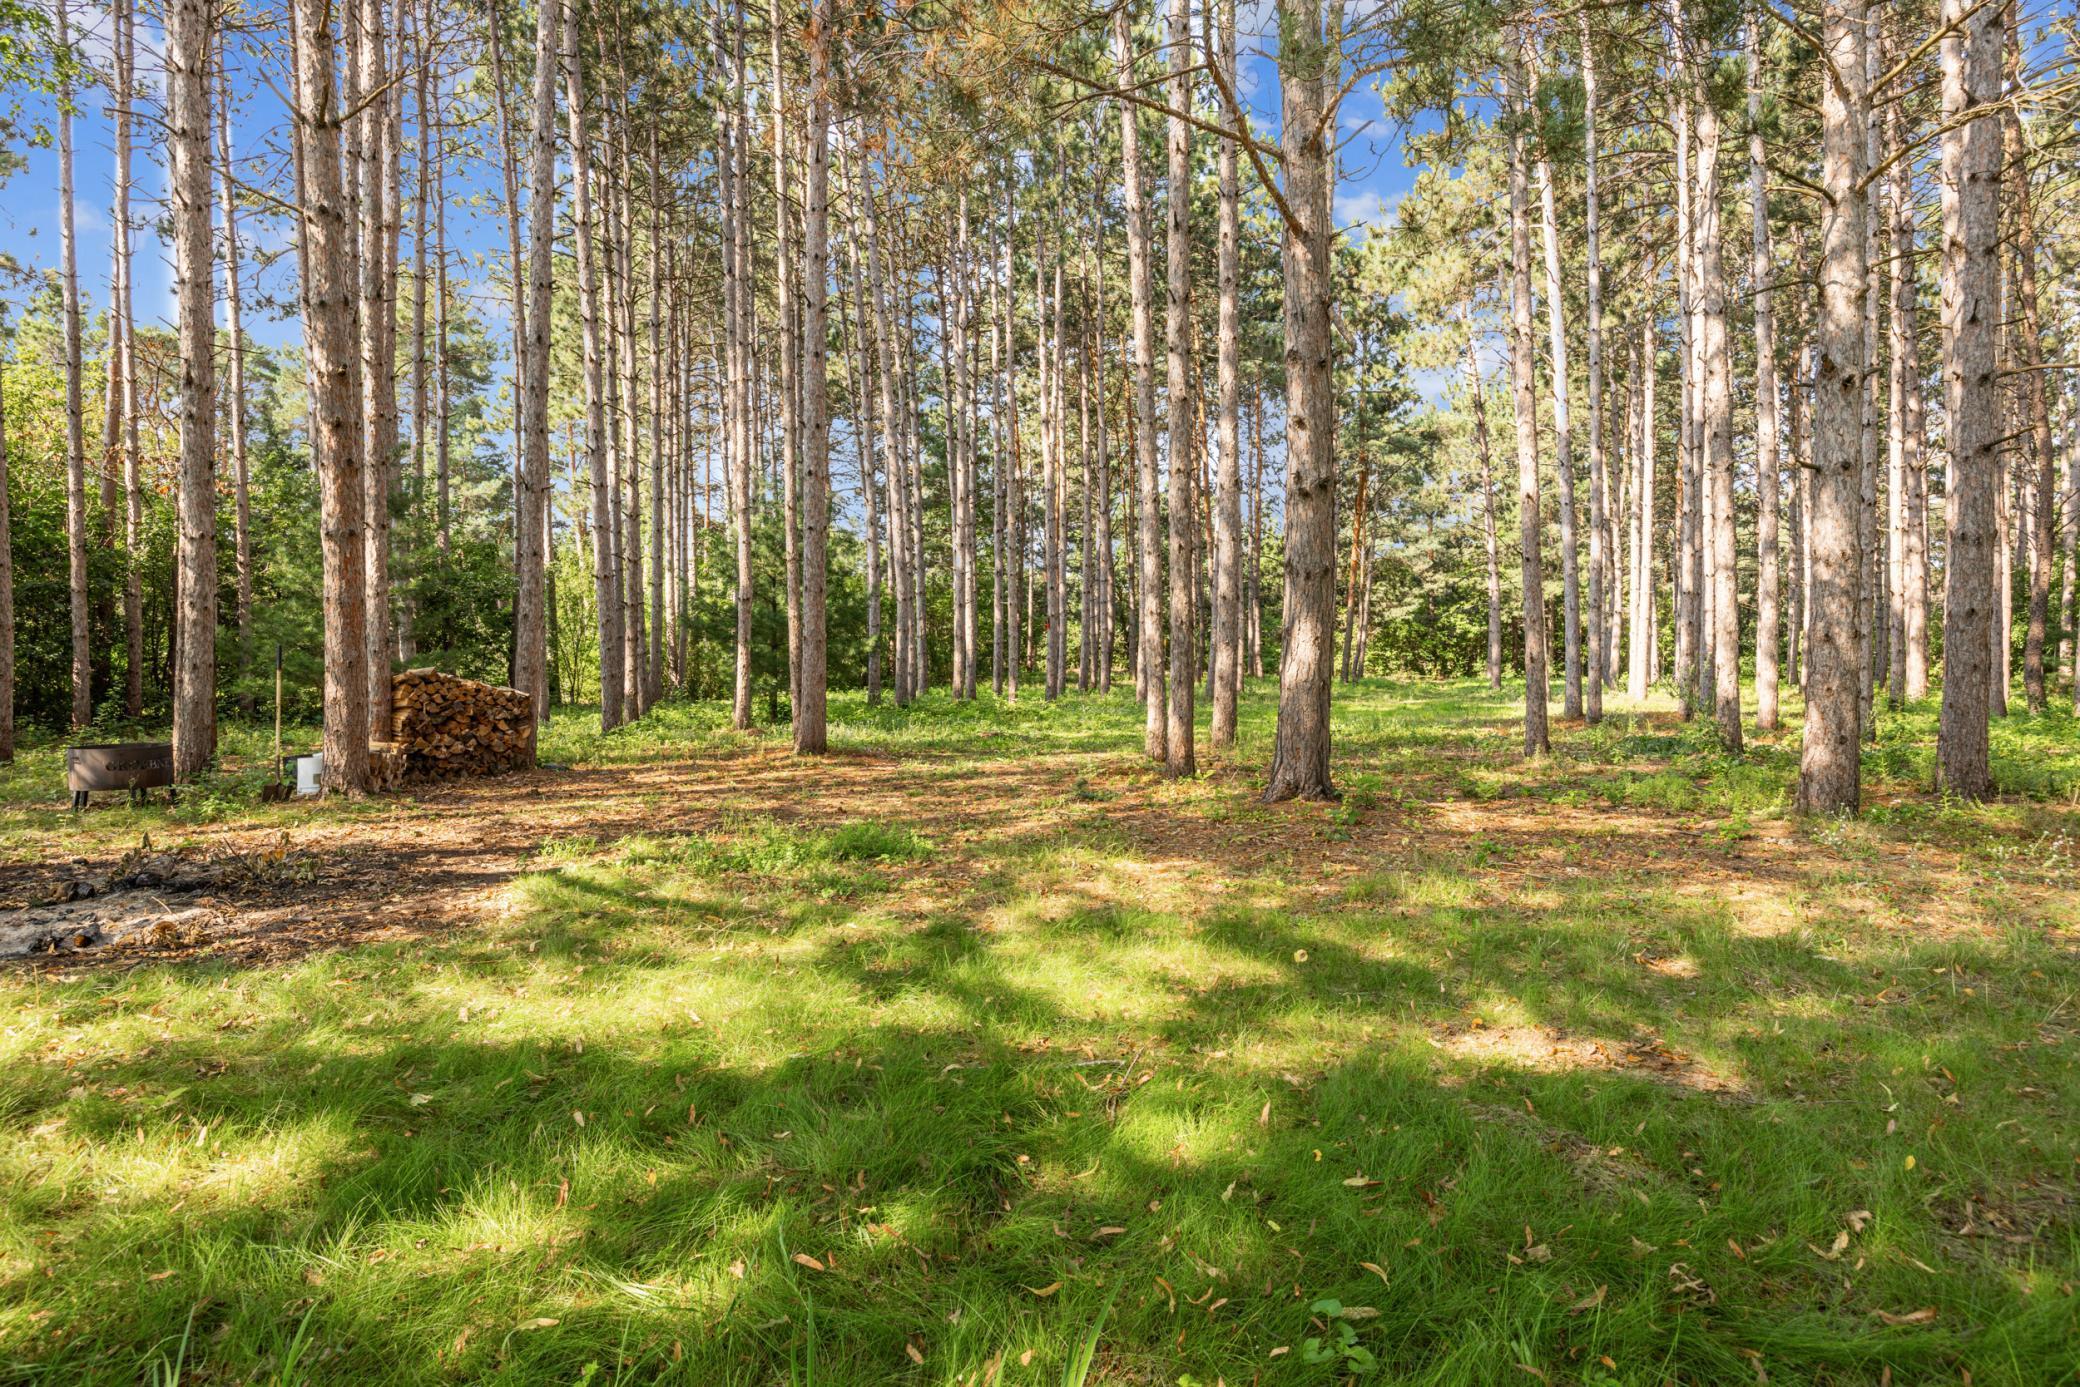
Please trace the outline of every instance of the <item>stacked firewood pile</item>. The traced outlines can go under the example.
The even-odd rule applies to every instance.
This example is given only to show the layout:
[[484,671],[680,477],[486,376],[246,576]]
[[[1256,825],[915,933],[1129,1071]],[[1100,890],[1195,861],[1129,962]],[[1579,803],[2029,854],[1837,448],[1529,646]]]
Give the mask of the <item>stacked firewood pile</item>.
[[408,755],[400,743],[388,741],[371,741],[369,751],[368,790],[377,793],[390,791],[402,786],[408,772]]
[[528,693],[490,685],[424,668],[393,675],[393,710],[389,742],[371,744],[371,778],[381,789],[408,779],[449,779],[497,774],[535,764],[535,723]]

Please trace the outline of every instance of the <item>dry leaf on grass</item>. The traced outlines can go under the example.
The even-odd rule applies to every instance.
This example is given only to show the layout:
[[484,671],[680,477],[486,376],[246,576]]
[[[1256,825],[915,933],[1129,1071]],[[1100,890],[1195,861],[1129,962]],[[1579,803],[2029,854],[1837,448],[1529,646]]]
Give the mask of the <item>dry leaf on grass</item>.
[[1938,1308],[1932,1306],[1919,1309],[1903,1314],[1896,1314],[1882,1310],[1872,1312],[1886,1324],[1896,1326],[1909,1326],[1930,1323],[1938,1317]]
[[1817,1255],[1828,1261],[1838,1260],[1848,1247],[1851,1238],[1847,1230],[1838,1232],[1829,1249],[1823,1250],[1816,1245],[1808,1243],[1808,1247]]

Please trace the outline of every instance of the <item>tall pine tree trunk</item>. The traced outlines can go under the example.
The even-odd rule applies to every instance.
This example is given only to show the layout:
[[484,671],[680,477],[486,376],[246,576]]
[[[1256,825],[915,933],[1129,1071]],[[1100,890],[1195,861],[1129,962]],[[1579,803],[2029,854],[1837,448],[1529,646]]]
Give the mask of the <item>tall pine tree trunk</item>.
[[143,576],[144,564],[143,503],[138,442],[136,345],[133,315],[134,262],[131,221],[132,102],[137,92],[134,61],[134,0],[119,0],[114,7],[113,42],[115,66],[114,153],[114,201],[111,220],[112,257],[109,362],[104,441],[103,534],[113,521],[110,489],[116,458],[120,455],[125,506],[123,600],[125,644],[124,706],[127,717],[139,719],[143,711]]
[[993,498],[992,539],[992,688],[1000,698],[1007,692],[1007,656],[1015,647],[1009,644],[1008,633],[1012,594],[1007,578],[1007,528],[1009,501],[1009,466],[1014,444],[1007,423],[1006,382],[1012,355],[1010,310],[1005,291],[1010,274],[1010,221],[1009,180],[1007,176],[1005,215],[999,241],[993,251],[990,278],[992,409],[992,492]]
[[[1894,405],[1899,417],[1902,549],[1900,567],[1900,590],[1903,699],[1912,702],[1928,696],[1929,549],[1927,507],[1928,466],[1918,324],[1919,287],[1916,266],[1916,224],[1910,159],[1895,177],[1892,265],[1892,346],[1900,389]],[[1890,142],[1895,150],[1905,148],[1901,102],[1896,99],[1889,106]]]
[[1765,149],[1760,123],[1762,109],[1761,18],[1751,18],[1748,32],[1747,109],[1749,127],[1751,250],[1750,270],[1756,356],[1755,414],[1757,487],[1756,674],[1756,724],[1759,731],[1775,731],[1779,720],[1779,430],[1774,308],[1774,269],[1768,213]]
[[[527,251],[524,305],[517,305],[516,331],[523,333],[524,362],[520,375],[520,451],[516,505],[515,687],[531,695],[537,721],[546,721],[549,712],[548,571],[553,555],[548,508],[552,498],[548,404],[552,318],[556,200],[556,75],[559,0],[540,0],[537,17],[527,211]],[[516,289],[521,272],[516,238],[513,248]]]
[[1653,676],[1659,638],[1653,556],[1656,521],[1657,443],[1656,388],[1658,373],[1658,341],[1654,312],[1642,313],[1639,343],[1633,354],[1634,372],[1640,381],[1634,467],[1636,479],[1629,523],[1632,548],[1631,604],[1628,643],[1627,695],[1634,703],[1645,699]]
[[[1112,478],[1108,424],[1108,395],[1103,243],[1105,182],[1094,177],[1085,272],[1093,291],[1089,363],[1095,396],[1095,496],[1093,544],[1097,566],[1095,575],[1086,575],[1086,582],[1097,582],[1096,609],[1092,628],[1096,685],[1101,692],[1111,692],[1114,618],[1114,552],[1112,532]],[[1094,107],[1090,134],[1093,148],[1102,147],[1098,111]]]
[[584,101],[581,42],[575,10],[567,0],[543,0],[563,4],[562,64],[566,93],[585,396],[585,451],[591,492],[593,560],[603,730],[611,730],[624,722],[624,663],[623,616],[616,551],[613,481],[609,472],[605,383],[608,368],[603,356],[602,328],[605,308],[595,244],[589,138]]
[[213,133],[210,104],[212,40],[211,10],[207,0],[173,0],[166,13],[167,145],[180,353],[176,657],[173,673],[172,736],[175,777],[187,781],[206,771],[216,745],[215,650],[218,586],[216,530],[215,453],[216,398],[212,197],[209,151]]
[[[1172,779],[1196,774],[1194,747],[1194,536],[1196,507],[1191,503],[1194,479],[1190,374],[1190,248],[1187,223],[1190,196],[1191,150],[1190,127],[1175,114],[1168,119],[1167,282],[1166,342],[1167,346],[1170,658],[1165,770]],[[1170,62],[1169,101],[1174,111],[1186,111],[1191,107],[1189,0],[1170,0],[1168,35]]]
[[[1549,160],[1541,153],[1536,160],[1536,178],[1539,196],[1552,396],[1563,594],[1563,716],[1570,719],[1584,717],[1581,601],[1568,359],[1554,184]],[[1535,82],[1535,69],[1526,79]],[[1527,67],[1531,55],[1526,45]]]
[[1685,720],[1695,715],[1705,661],[1702,648],[1703,578],[1700,469],[1697,402],[1694,184],[1691,169],[1694,129],[1686,82],[1676,104],[1676,280],[1679,335],[1676,476],[1676,520],[1671,538],[1676,550],[1672,558],[1675,680]]
[[[1238,153],[1234,139],[1223,139],[1217,163],[1219,188],[1217,361],[1218,429],[1214,519],[1214,589],[1211,744],[1218,750],[1232,747],[1235,740],[1241,679],[1241,500],[1240,437],[1239,190]],[[1236,69],[1236,0],[1219,3],[1217,48],[1207,59],[1219,64],[1229,87],[1234,85]]]
[[[58,134],[60,186],[60,243],[66,466],[66,507],[71,665],[71,723],[76,728],[86,727],[93,720],[92,639],[90,627],[86,474],[82,394],[82,331],[75,220],[73,102],[69,79],[59,93]],[[62,51],[70,48],[69,0],[55,0],[55,41]]]
[[2002,652],[1995,650],[1996,576],[1999,564],[1995,509],[2003,419],[1995,357],[2001,322],[1999,252],[2002,134],[1998,107],[2003,41],[2002,6],[1971,7],[1970,0],[1943,0],[1940,57],[1944,133],[1941,138],[1943,368],[1950,449],[1946,506],[1948,525],[1943,647],[1945,667],[1936,764],[1938,788],[1965,799],[1980,799],[1990,795],[1989,704]]
[[323,777],[328,788],[352,795],[363,792],[367,785],[369,726],[366,623],[365,473],[359,392],[355,379],[359,348],[354,309],[358,288],[351,253],[355,232],[349,218],[341,165],[342,111],[335,81],[331,0],[295,0],[293,42],[300,193],[299,239],[313,461],[319,482],[323,585],[324,664]]
[[664,262],[666,251],[659,145],[656,125],[651,125],[649,149],[650,234],[646,254],[648,274],[648,337],[650,496],[648,643],[644,667],[643,698],[646,709],[661,698],[666,660],[666,618],[665,580],[668,537],[666,522],[666,444],[668,431],[673,430],[677,412],[667,412],[667,396],[674,374],[669,368],[664,331]]
[[1267,777],[1266,801],[1332,799],[1330,710],[1335,608],[1336,474],[1331,322],[1333,225],[1330,214],[1334,180],[1331,135],[1342,67],[1340,4],[1325,18],[1321,0],[1280,0],[1281,149],[1285,173],[1283,264],[1288,477],[1286,495],[1285,595],[1278,713],[1273,758]]
[[872,335],[880,368],[877,382],[880,411],[885,431],[886,493],[891,585],[896,605],[892,663],[895,702],[900,706],[908,705],[913,695],[911,650],[913,586],[910,579],[909,530],[903,506],[904,480],[903,451],[890,315],[885,293],[876,202],[870,179],[863,172],[855,187],[867,248],[867,268],[872,310]]
[[[1153,307],[1146,206],[1136,107],[1122,100],[1120,107],[1124,193],[1133,342],[1133,430],[1137,531],[1137,693],[1144,704],[1144,754],[1154,760],[1167,761],[1167,702],[1163,669],[1160,525],[1157,491]],[[1113,52],[1121,88],[1135,86],[1127,5],[1113,11]]]
[[1511,65],[1505,73],[1509,84],[1508,189],[1512,265],[1510,294],[1512,397],[1517,453],[1525,683],[1524,752],[1528,758],[1549,754],[1548,709],[1549,683],[1542,544],[1542,508],[1537,438],[1527,141],[1530,115],[1523,66]]
[[[841,323],[841,336],[853,346],[847,390],[856,411],[857,445],[866,552],[866,679],[868,704],[879,704],[882,693],[882,573],[881,518],[878,511],[875,447],[878,429],[868,324],[871,320],[862,278],[858,245],[858,206],[856,184],[843,164],[843,190],[851,219],[845,236],[853,323]],[[843,320],[845,304],[841,295],[840,312]],[[1001,636],[999,632],[999,667],[1001,663]]]
[[[2039,304],[2036,223],[2029,174],[2029,151],[2017,107],[2011,103],[2005,109],[2003,120],[2006,194],[2013,207],[2014,303],[2008,316],[2017,337],[2023,417],[2020,422],[2029,446],[2018,455],[2028,458],[2019,485],[2031,540],[2028,550],[2029,579],[2024,654],[2024,683],[2028,710],[2039,716],[2049,707],[2046,662],[2052,570],[2056,548],[2057,463],[2049,404],[2049,377],[2044,359],[2042,318]],[[2006,87],[2021,97],[2020,36],[2014,0],[2007,0]]]
[[1853,814],[1860,807],[1861,673],[1858,596],[1863,564],[1860,488],[1860,426],[1867,369],[1862,314],[1865,274],[1864,199],[1857,189],[1864,172],[1862,140],[1867,92],[1860,41],[1868,0],[1828,0],[1823,9],[1824,53],[1835,77],[1823,82],[1822,183],[1831,200],[1823,207],[1817,366],[1814,385],[1808,548],[1810,568],[1810,660],[1797,808],[1808,814]]
[[1607,471],[1604,423],[1603,309],[1597,145],[1597,80],[1589,21],[1586,11],[1580,14],[1581,74],[1584,96],[1584,223],[1587,285],[1586,380],[1590,496],[1589,500],[1590,554],[1584,716],[1592,725],[1602,719],[1603,690],[1611,674],[1608,644],[1611,629],[1606,613],[1606,603],[1611,601]]
[[1733,498],[1731,355],[1727,317],[1727,293],[1718,162],[1722,144],[1721,123],[1705,79],[1705,54],[1691,52],[1693,39],[1685,26],[1678,29],[1685,79],[1691,83],[1690,109],[1694,120],[1692,253],[1695,375],[1701,460],[1698,469],[1706,569],[1703,655],[1709,660],[1710,687],[1722,750],[1738,755],[1742,744],[1738,596]]
[[1479,367],[1476,342],[1469,324],[1463,358],[1473,423],[1476,455],[1479,463],[1487,600],[1487,679],[1491,688],[1500,690],[1502,679],[1502,632],[1500,559],[1493,462],[1486,410],[1485,390]]
[[[0,764],[11,764],[15,756],[16,631],[7,445],[4,403],[0,404]],[[0,402],[5,401],[4,382],[0,382]],[[4,330],[4,320],[0,320],[0,330]]]
[[389,77],[385,64],[386,37],[381,0],[359,0],[358,88],[362,98],[359,181],[360,369],[366,486],[364,522],[367,614],[366,629],[370,728],[387,736],[390,722],[392,627],[389,567],[390,503],[397,428],[394,373],[391,367],[396,335],[389,317],[395,281],[391,260],[395,250],[387,221],[392,183],[390,96],[382,91]]
[[800,377],[803,351],[803,335],[795,293],[796,263],[791,202],[782,37],[785,27],[781,0],[770,0],[770,71],[772,102],[768,115],[772,137],[772,175],[775,215],[775,266],[773,280],[776,290],[783,510],[783,534],[790,704],[797,707],[801,699],[802,625],[802,576],[799,538],[801,469],[800,446],[803,426]]
[[[225,289],[229,442],[234,484],[235,619],[238,641],[238,674],[242,682],[251,672],[254,649],[253,612],[253,558],[246,418],[246,391],[235,179],[230,133],[230,87],[224,41],[220,34],[216,115],[220,197],[226,277]],[[250,715],[255,701],[250,693],[242,691],[238,700],[242,711]],[[135,409],[129,410],[133,434]]]
[[826,602],[829,511],[829,424],[827,386],[828,248],[828,132],[830,108],[831,0],[814,0],[806,37],[809,71],[809,106],[804,155],[806,178],[802,263],[803,299],[803,375],[802,614],[800,700],[795,717],[795,750],[814,755],[826,750]]

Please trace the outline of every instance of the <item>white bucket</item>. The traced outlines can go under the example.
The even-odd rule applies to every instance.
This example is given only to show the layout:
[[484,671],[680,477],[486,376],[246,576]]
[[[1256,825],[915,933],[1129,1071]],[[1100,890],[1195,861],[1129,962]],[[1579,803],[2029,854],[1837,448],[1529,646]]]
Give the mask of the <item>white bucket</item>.
[[316,797],[320,792],[320,777],[322,773],[323,761],[322,752],[294,757],[296,792],[299,797]]

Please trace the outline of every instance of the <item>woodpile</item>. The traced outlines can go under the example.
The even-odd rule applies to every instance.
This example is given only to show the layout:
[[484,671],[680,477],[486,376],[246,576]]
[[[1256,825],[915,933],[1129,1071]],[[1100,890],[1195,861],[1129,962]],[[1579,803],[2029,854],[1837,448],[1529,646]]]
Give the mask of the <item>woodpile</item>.
[[371,787],[382,788],[408,780],[444,780],[497,774],[535,764],[535,723],[529,694],[422,668],[393,676],[393,712],[389,742],[371,744]]
[[400,743],[388,741],[371,741],[369,751],[368,788],[370,792],[379,793],[394,790],[402,785],[408,772],[407,752]]

